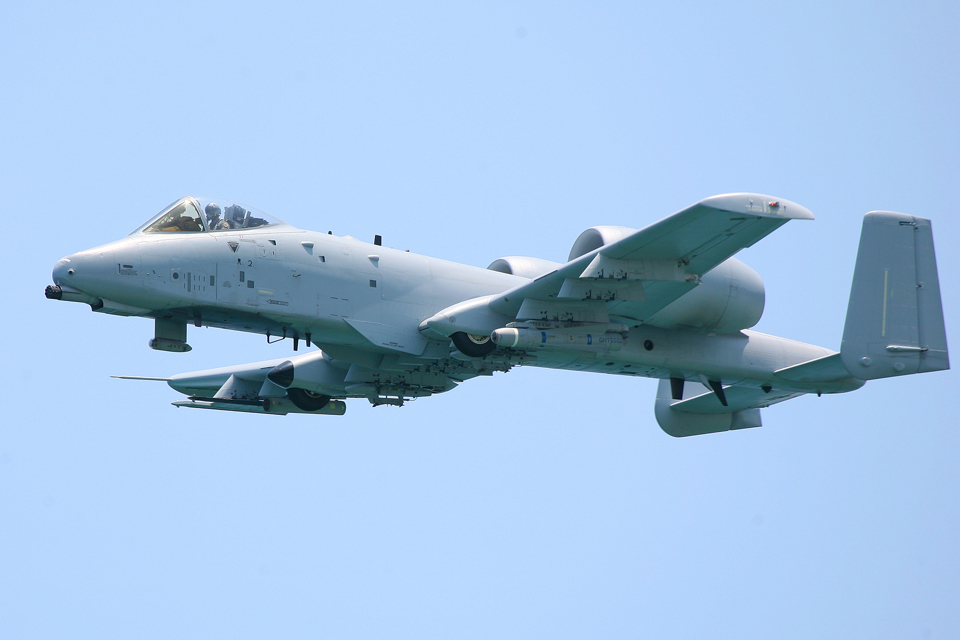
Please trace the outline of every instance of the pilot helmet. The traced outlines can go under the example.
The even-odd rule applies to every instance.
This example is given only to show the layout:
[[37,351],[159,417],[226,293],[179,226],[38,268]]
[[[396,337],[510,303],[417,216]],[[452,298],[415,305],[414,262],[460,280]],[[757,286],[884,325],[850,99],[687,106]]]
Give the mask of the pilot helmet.
[[207,204],[204,209],[208,222],[212,222],[218,219],[221,214],[221,210],[220,206],[213,202]]

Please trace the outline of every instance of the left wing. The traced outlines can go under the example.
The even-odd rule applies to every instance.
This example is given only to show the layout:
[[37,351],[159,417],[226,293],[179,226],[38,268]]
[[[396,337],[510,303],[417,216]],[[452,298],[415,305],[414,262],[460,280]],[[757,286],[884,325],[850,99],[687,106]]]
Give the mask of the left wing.
[[275,414],[306,413],[325,415],[343,415],[346,398],[364,398],[374,405],[403,405],[405,401],[445,392],[455,388],[459,382],[478,376],[509,370],[511,363],[486,363],[459,360],[449,357],[449,350],[445,347],[427,355],[423,359],[400,354],[385,354],[329,345],[323,349],[283,358],[178,374],[169,377],[113,376],[122,379],[162,381],[189,399],[172,403],[179,407]]

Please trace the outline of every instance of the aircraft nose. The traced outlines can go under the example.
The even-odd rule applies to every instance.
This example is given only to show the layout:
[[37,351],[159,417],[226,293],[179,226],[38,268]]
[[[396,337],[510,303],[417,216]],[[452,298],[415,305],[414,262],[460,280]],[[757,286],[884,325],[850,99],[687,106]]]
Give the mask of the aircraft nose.
[[66,256],[55,264],[52,275],[55,285],[45,287],[45,297],[49,299],[82,302],[93,305],[100,302],[98,297],[89,293],[95,281],[90,275],[97,270],[90,268],[89,259],[82,253]]
[[55,264],[52,274],[52,279],[55,284],[60,285],[68,285],[68,279],[75,274],[75,270],[72,265],[72,260],[73,256],[69,256],[61,259]]
[[104,285],[110,282],[110,277],[115,271],[113,249],[100,247],[99,248],[80,252],[64,257],[56,263],[52,274],[54,282],[60,286],[64,286],[96,295],[102,295],[99,291]]

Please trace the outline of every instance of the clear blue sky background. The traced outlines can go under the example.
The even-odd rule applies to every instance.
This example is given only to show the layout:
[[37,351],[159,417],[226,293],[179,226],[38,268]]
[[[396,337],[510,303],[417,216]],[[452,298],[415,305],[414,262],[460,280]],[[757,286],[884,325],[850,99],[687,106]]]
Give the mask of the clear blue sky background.
[[345,417],[235,415],[174,409],[177,394],[162,384],[114,380],[110,374],[164,375],[291,354],[290,341],[267,347],[263,337],[193,328],[189,355],[150,351],[151,322],[93,314],[83,305],[46,301],[42,293],[57,258],[123,236],[184,193],[228,197],[259,207],[296,226],[369,239],[380,233],[387,245],[481,266],[504,254],[563,260],[579,232],[598,223],[641,227],[704,197],[730,191],[765,192],[809,206],[818,220],[791,223],[740,256],[766,279],[768,310],[757,329],[838,349],[862,214],[879,208],[933,218],[949,339],[960,342],[960,192],[960,6],[956,2],[418,3],[403,7],[372,3],[41,3],[12,0],[0,6],[0,184],[5,199],[3,353],[4,408],[0,422],[0,636],[7,638],[960,638],[960,375],[947,372],[874,382],[852,395],[803,398],[765,410],[763,429],[677,440],[662,434],[653,417],[655,381],[526,369],[466,383],[456,391],[395,409],[351,401]]

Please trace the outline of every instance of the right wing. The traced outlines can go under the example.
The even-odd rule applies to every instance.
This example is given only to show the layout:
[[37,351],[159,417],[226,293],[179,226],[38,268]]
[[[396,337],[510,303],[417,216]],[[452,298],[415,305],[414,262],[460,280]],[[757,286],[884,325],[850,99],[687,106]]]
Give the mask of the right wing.
[[[792,219],[813,219],[813,214],[801,205],[764,195],[739,193],[715,196],[701,201],[669,217],[633,233],[618,241],[601,247],[574,259],[555,271],[491,298],[487,306],[498,314],[519,319],[518,314],[526,300],[555,304],[602,301],[608,315],[643,322],[697,285],[700,277],[742,249],[750,246]],[[543,308],[535,304],[529,308]]]

